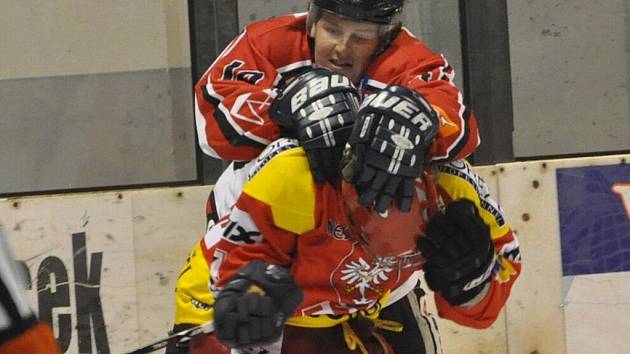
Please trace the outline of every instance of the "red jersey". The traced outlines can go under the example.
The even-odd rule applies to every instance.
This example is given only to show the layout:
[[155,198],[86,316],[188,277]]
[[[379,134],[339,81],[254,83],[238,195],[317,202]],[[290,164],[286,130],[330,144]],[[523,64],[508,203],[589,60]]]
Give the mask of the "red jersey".
[[[329,327],[346,320],[351,315],[357,313],[367,317],[376,317],[382,307],[406,295],[416,284],[420,271],[382,258],[374,259],[353,239],[347,236],[350,225],[340,192],[327,184],[314,184],[304,152],[300,147],[285,149],[274,144],[261,155],[250,172],[250,176],[231,211],[215,224],[211,224],[200,245],[210,269],[210,288],[216,295],[237,270],[256,259],[289,268],[296,282],[304,292],[304,300],[287,323],[291,325],[309,327]],[[480,299],[473,304],[453,306],[436,294],[436,303],[441,316],[471,327],[486,327],[493,323],[508,297],[512,285],[520,271],[520,255],[518,245],[499,207],[489,196],[484,183],[464,161],[441,166],[434,174],[441,200],[445,203],[462,198],[468,198],[476,204],[484,221],[489,224],[497,256],[492,281]]]
[[[207,154],[213,157],[229,160],[251,160],[258,156],[264,147],[280,136],[280,130],[268,115],[268,110],[275,94],[273,90],[284,79],[314,65],[312,44],[306,32],[306,13],[278,17],[251,24],[225,48],[195,86],[195,116],[200,147]],[[384,52],[370,64],[361,82],[361,89],[367,94],[390,85],[400,85],[417,91],[431,103],[438,113],[440,122],[438,133],[431,146],[430,157],[433,161],[450,161],[464,158],[474,151],[480,142],[476,120],[463,103],[463,96],[453,82],[454,71],[443,56],[433,52],[404,27]]]

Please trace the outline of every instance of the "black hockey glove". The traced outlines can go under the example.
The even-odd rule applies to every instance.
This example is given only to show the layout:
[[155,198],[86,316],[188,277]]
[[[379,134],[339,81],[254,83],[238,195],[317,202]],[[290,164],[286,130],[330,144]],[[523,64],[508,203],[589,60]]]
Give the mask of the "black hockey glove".
[[423,267],[425,278],[430,289],[441,294],[448,302],[454,305],[460,305],[472,299],[483,290],[486,283],[490,281],[496,258],[489,228],[480,216],[474,203],[466,199],[460,199],[447,206],[445,213],[438,213],[429,223],[425,231],[425,237],[418,238],[418,246],[427,261]]
[[338,165],[345,145],[352,130],[358,107],[358,92],[348,78],[342,75],[333,73],[325,69],[314,69],[296,77],[285,88],[281,89],[271,105],[269,112],[271,119],[282,128],[283,136],[297,138],[306,152],[310,167],[316,182],[335,181],[339,178]]
[[303,300],[302,290],[297,286],[288,270],[282,267],[271,265],[257,259],[239,270],[219,294],[214,305],[214,316],[215,332],[218,338],[228,346],[234,348],[258,345],[274,342],[280,338],[286,320]]
[[400,86],[389,86],[384,90],[366,97],[358,112],[358,118],[349,141],[357,160],[356,169],[353,174],[353,181],[359,192],[359,202],[365,207],[375,204],[377,212],[385,212],[393,198],[398,201],[398,206],[401,211],[409,211],[415,187],[415,179],[420,176],[427,151],[437,133],[438,123],[437,114],[428,102],[416,92]]

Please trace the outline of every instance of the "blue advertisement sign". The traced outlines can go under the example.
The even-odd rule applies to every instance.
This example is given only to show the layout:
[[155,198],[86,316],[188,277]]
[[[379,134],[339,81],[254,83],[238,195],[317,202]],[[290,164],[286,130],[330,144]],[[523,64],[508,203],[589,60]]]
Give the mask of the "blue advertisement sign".
[[556,172],[558,195],[563,276],[630,271],[630,164],[619,165],[578,167],[574,168],[559,168]]

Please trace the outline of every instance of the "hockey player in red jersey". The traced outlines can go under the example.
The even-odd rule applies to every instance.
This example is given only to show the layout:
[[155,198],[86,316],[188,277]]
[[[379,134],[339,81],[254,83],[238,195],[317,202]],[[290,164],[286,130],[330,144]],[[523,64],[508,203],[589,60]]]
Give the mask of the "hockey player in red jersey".
[[[304,150],[316,182],[333,181],[338,178],[338,162],[355,120],[356,102],[373,99],[379,91],[392,86],[410,89],[419,94],[424,103],[423,118],[439,124],[434,136],[426,136],[420,160],[435,163],[451,161],[469,155],[479,143],[476,121],[462,102],[462,96],[453,83],[453,70],[443,56],[432,52],[401,25],[402,0],[311,0],[308,13],[285,16],[249,25],[219,56],[195,87],[197,129],[202,150],[211,156],[226,159],[245,161],[253,158],[268,144],[279,136],[297,137]],[[393,173],[386,164],[375,162],[358,177],[360,201],[363,205],[373,204],[382,212],[393,198],[398,201],[402,210],[409,209],[415,179],[418,174],[417,166]],[[326,75],[310,73],[313,68],[324,68],[343,75],[350,79],[333,81],[339,90],[325,94],[316,94]],[[233,201],[217,207],[213,194],[208,202],[210,219],[215,218],[231,206]],[[189,318],[180,311],[176,323],[196,323],[200,319]],[[292,110],[293,101],[304,105],[304,110]],[[387,122],[388,111],[381,111],[377,118]],[[396,101],[397,90],[390,90],[390,103]],[[297,86],[306,93],[290,92]],[[358,159],[365,159],[367,155],[358,151]],[[216,187],[212,193],[226,194]],[[195,307],[189,298],[186,306]],[[231,177],[229,172],[221,178]]]
[[[466,162],[461,161],[435,166],[430,179],[424,171],[421,157],[437,127],[436,121],[419,119],[426,102],[413,91],[399,87],[389,87],[364,101],[358,113],[359,119],[354,124],[343,169],[344,182],[316,184],[303,148],[280,141],[269,146],[258,159],[241,168],[247,175],[242,192],[229,212],[210,226],[206,235],[191,255],[178,281],[178,306],[181,318],[199,316],[215,320],[216,335],[205,338],[216,349],[216,337],[231,346],[240,348],[273,342],[262,349],[274,353],[320,352],[322,343],[327,343],[326,352],[391,352],[391,330],[402,330],[410,339],[418,331],[416,322],[406,321],[400,326],[397,316],[386,316],[388,310],[414,289],[421,264],[430,288],[435,291],[439,315],[464,325],[479,328],[487,327],[496,319],[520,270],[518,246],[498,206],[489,196],[485,185]],[[365,203],[361,196],[373,193],[372,184],[364,184],[365,176],[382,173],[424,176],[413,185],[410,199],[377,198],[377,204]],[[396,353],[423,352],[425,347],[401,348],[399,342],[394,345]],[[213,295],[204,295],[203,286],[193,286],[209,278]],[[438,187],[436,194],[431,187],[434,178]],[[418,258],[416,239],[424,259]],[[257,292],[247,292],[253,284]],[[438,205],[441,211],[431,216]]]
[[[454,71],[443,55],[433,52],[401,25],[400,18],[404,0],[312,0],[307,13],[280,16],[248,25],[224,50],[195,85],[195,98],[197,131],[201,149],[210,156],[227,160],[247,161],[257,157],[264,147],[281,136],[298,138],[305,149],[315,179],[319,182],[336,178],[338,163],[351,121],[338,119],[337,114],[318,116],[318,124],[323,128],[307,134],[304,126],[297,126],[294,117],[279,117],[270,107],[292,79],[313,68],[324,68],[347,77],[360,91],[359,102],[365,96],[393,85],[405,87],[418,93],[430,104],[431,114],[439,118],[439,127],[424,159],[434,162],[448,162],[468,156],[479,143],[476,119],[464,104],[462,95],[453,82]],[[302,97],[315,107],[330,106],[330,99],[334,99],[337,106],[350,106],[354,104],[352,96],[336,95],[332,97]],[[318,137],[327,136],[325,144],[306,144]]]
[[[214,294],[209,313],[214,319],[215,335],[202,339],[216,350],[216,338],[242,353],[395,353],[389,341],[390,332],[415,330],[382,316],[389,306],[410,292],[415,286],[421,269],[430,288],[435,291],[435,298],[440,316],[469,327],[484,328],[492,324],[499,314],[520,271],[518,244],[497,205],[487,196],[485,186],[467,163],[459,162],[439,166],[431,175],[424,173],[415,186],[416,190],[408,212],[400,212],[394,202],[384,213],[360,206],[355,185],[345,180],[337,186],[315,184],[302,147],[282,148],[280,143],[271,146],[250,169],[250,176],[230,213],[209,229],[192,256],[205,261],[208,273],[196,275],[210,280],[210,288]],[[193,348],[204,348],[204,344],[196,343]],[[423,353],[425,348],[415,348],[416,353]]]

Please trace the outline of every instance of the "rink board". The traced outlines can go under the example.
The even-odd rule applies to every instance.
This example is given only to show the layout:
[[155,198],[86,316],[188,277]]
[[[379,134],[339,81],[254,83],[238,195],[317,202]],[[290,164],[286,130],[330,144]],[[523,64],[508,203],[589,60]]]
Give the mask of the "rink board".
[[121,353],[164,336],[172,325],[173,291],[179,270],[187,255],[204,231],[205,217],[205,204],[210,186],[164,189],[153,189],[130,191],[12,199],[0,201],[0,218],[17,258],[27,266],[30,283],[29,297],[42,318],[50,318],[65,353]]
[[[577,220],[586,220],[588,215],[593,215],[603,206],[592,196],[574,189],[577,200],[582,200],[583,205],[578,207],[559,203],[559,190],[576,184],[576,180],[562,181],[562,174],[575,174],[577,169],[585,169],[594,174],[601,174],[608,170],[621,165],[625,174],[615,177],[629,184],[630,178],[626,163],[630,158],[627,154],[609,157],[573,159],[506,164],[493,167],[499,176],[499,199],[520,239],[523,258],[523,272],[516,284],[506,311],[507,323],[507,338],[509,353],[595,353],[630,353],[629,343],[623,349],[618,345],[620,338],[624,338],[623,329],[630,325],[630,313],[626,300],[628,278],[622,273],[604,273],[590,277],[576,276],[572,286],[563,275],[563,265],[562,254],[570,253],[575,246],[566,242],[575,238],[574,231],[565,218],[561,221],[559,210],[584,213]],[[615,214],[628,209],[629,200],[620,196],[613,186],[600,183],[596,186],[588,180],[587,189],[594,189],[599,197],[617,201]],[[585,281],[590,281],[598,278],[611,287],[608,300],[601,294],[607,290],[600,287],[590,287],[588,291],[581,290]],[[593,233],[590,237],[608,238],[608,233]],[[582,346],[586,343],[597,343],[597,351],[591,346]],[[627,225],[629,219],[627,213],[621,223]],[[587,258],[585,262],[596,262],[597,258]],[[591,242],[588,238],[583,238],[582,242]],[[624,237],[628,239],[630,234],[626,233]]]
[[[203,231],[205,200],[211,187],[189,187],[81,194],[0,200],[0,221],[4,226],[16,254],[28,268],[32,286],[28,292],[35,307],[42,315],[52,319],[56,333],[68,353],[88,352],[119,353],[163,336],[172,324],[173,288],[182,262]],[[570,220],[587,221],[588,213],[572,219],[561,218],[559,212],[579,208],[559,198],[559,175],[574,172],[573,168],[589,167],[615,170],[614,191],[587,182],[587,190],[613,194],[627,212],[628,197],[623,196],[630,177],[617,169],[627,155],[597,158],[511,163],[478,168],[504,209],[520,241],[523,258],[523,272],[502,315],[490,329],[481,331],[464,328],[444,320],[439,321],[447,353],[589,353],[596,352],[619,353],[630,352],[621,329],[630,327],[630,272],[621,269],[611,272],[563,275],[563,255],[575,237]],[[621,248],[630,236],[622,228],[617,237]],[[586,204],[597,206],[592,197],[586,196]],[[599,226],[592,229],[610,232],[608,228]],[[600,258],[586,259],[581,261],[596,263]]]
[[563,277],[563,297],[566,319],[567,346],[570,353],[590,353],[599,352],[616,353],[630,353],[630,343],[627,338],[628,318],[630,308],[630,164],[612,165],[561,168],[557,170],[558,197]]

